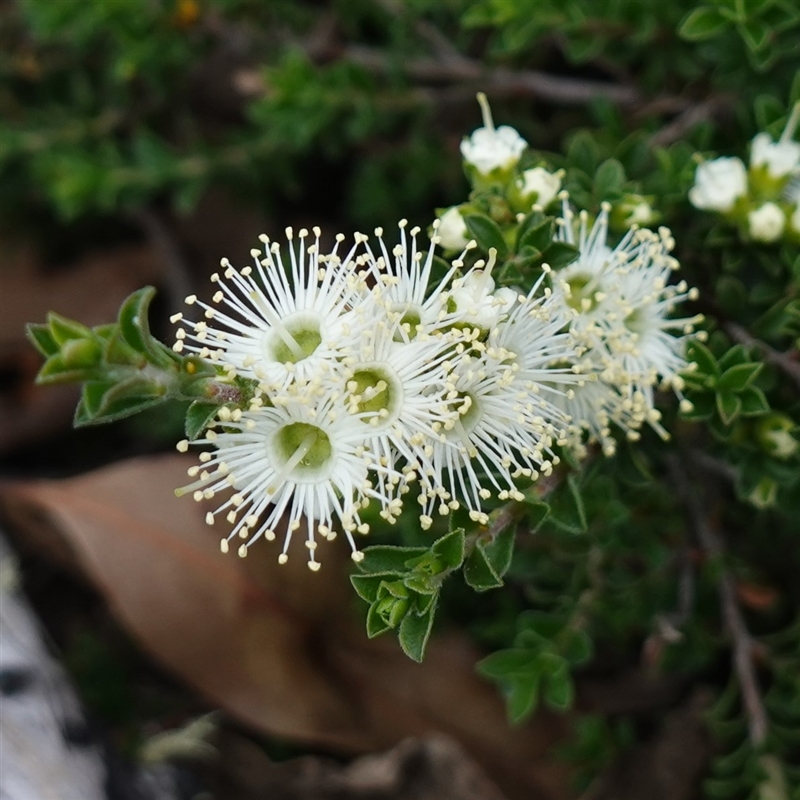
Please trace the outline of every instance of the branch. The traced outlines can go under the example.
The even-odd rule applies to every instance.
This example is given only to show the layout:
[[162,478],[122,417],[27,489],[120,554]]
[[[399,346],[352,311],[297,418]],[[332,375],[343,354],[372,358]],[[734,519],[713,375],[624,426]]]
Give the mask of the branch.
[[650,137],[649,142],[651,147],[665,147],[681,139],[699,123],[711,120],[729,107],[732,99],[728,96],[714,96],[697,104],[689,105],[673,120]]
[[726,331],[734,341],[745,346],[754,348],[760,351],[764,360],[781,370],[794,381],[800,389],[800,363],[792,355],[775,350],[765,343],[755,338],[743,327],[735,323],[729,323],[724,326]]
[[768,720],[755,671],[753,656],[756,650],[755,642],[748,630],[737,601],[734,583],[729,573],[722,565],[725,554],[725,547],[722,539],[709,525],[705,508],[693,487],[693,483],[687,474],[686,465],[674,458],[669,461],[671,477],[685,505],[691,526],[701,546],[709,558],[717,563],[720,569],[717,586],[724,623],[733,643],[733,667],[738,679],[747,716],[750,740],[756,748],[765,742],[768,728]]

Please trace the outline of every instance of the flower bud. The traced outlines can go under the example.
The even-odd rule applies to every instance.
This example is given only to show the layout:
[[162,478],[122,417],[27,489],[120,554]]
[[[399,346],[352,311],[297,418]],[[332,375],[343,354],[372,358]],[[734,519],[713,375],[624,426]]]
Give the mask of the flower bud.
[[625,194],[619,203],[613,204],[609,219],[612,228],[619,231],[626,230],[635,225],[642,227],[650,227],[659,220],[660,216],[653,208],[649,198],[636,194]]
[[800,447],[800,443],[791,433],[796,427],[793,420],[785,414],[775,412],[767,415],[759,420],[756,430],[757,439],[763,450],[770,455],[785,461],[795,455]]
[[490,109],[484,93],[479,93],[478,98],[483,114],[484,126],[475,130],[471,136],[464,139],[461,144],[461,152],[469,171],[473,171],[480,177],[489,177],[505,183],[528,144],[513,127],[507,126],[494,127]]
[[698,166],[695,177],[695,184],[689,191],[689,200],[696,208],[724,213],[731,211],[737,199],[747,194],[747,171],[741,159],[733,157],[726,157],[704,162]]
[[440,217],[440,224],[437,230],[437,234],[443,248],[453,250],[461,250],[466,246],[468,239],[468,230],[463,217],[461,214],[458,206],[453,206],[445,211]]
[[523,206],[528,210],[534,204],[544,207],[548,206],[557,195],[561,187],[561,180],[562,172],[551,173],[542,167],[536,167],[524,171],[516,183]]
[[89,368],[95,366],[99,363],[102,353],[100,345],[92,339],[84,338],[86,339],[72,339],[65,342],[60,349],[60,354],[65,366],[72,369],[80,369]]
[[776,203],[768,202],[748,213],[749,234],[752,239],[767,243],[774,242],[780,238],[786,225],[786,216],[781,208]]
[[764,476],[746,497],[756,508],[765,509],[773,506],[777,497],[777,493],[778,487],[776,482],[768,476]]

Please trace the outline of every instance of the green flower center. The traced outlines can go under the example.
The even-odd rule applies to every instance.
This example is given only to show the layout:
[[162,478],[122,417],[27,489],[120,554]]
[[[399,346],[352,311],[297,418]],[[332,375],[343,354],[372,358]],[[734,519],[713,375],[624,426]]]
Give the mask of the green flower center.
[[640,335],[646,332],[647,326],[647,320],[640,310],[636,309],[624,318],[624,324],[627,329],[633,333],[640,334]]
[[312,424],[301,422],[295,422],[281,428],[274,439],[278,455],[284,462],[280,471],[294,478],[310,477],[322,471],[331,459],[333,450],[328,435],[320,428]]
[[[421,322],[421,313],[418,308],[409,304],[398,304],[393,305],[391,311],[396,314],[401,314],[400,321],[400,327],[407,325],[408,329],[407,335],[408,339],[415,339]],[[401,331],[397,330],[393,336],[394,341],[405,341]]]
[[577,274],[567,281],[571,293],[567,299],[567,304],[573,309],[582,313],[594,310],[597,305],[596,295],[598,288],[597,284],[591,276],[584,274]]
[[468,435],[476,426],[483,414],[478,398],[473,394],[469,392],[459,392],[455,407],[459,414],[459,424]]
[[402,398],[402,391],[399,380],[396,375],[383,365],[370,365],[355,371],[347,382],[348,398],[352,409],[355,413],[369,415],[361,418],[365,423],[374,424],[373,420],[377,417],[382,418],[387,422],[395,418]]
[[295,364],[312,355],[322,342],[319,319],[313,314],[301,313],[282,320],[269,331],[264,347],[265,355],[268,360],[286,364]]

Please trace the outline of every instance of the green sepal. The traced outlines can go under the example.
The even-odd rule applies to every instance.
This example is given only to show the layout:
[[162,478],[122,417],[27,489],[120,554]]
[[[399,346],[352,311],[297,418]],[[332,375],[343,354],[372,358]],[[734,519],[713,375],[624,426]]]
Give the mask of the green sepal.
[[405,616],[400,624],[398,635],[398,641],[405,654],[414,661],[421,662],[432,630],[436,607],[435,597],[434,602],[430,603],[424,613],[420,614],[410,612]]
[[219,411],[221,406],[217,404],[200,401],[193,401],[186,411],[185,430],[187,438],[191,441],[199,437],[208,427]]
[[491,248],[496,248],[498,260],[504,260],[508,254],[508,249],[502,232],[498,225],[488,216],[481,214],[468,214],[463,217],[470,234],[477,242],[481,249],[487,252]]
[[47,357],[52,356],[58,353],[60,349],[59,343],[56,340],[51,332],[48,324],[36,323],[29,323],[26,327],[26,334],[29,341],[34,345],[41,355]]
[[366,624],[366,631],[368,638],[374,638],[383,633],[391,629],[389,625],[377,609],[377,603],[373,603],[368,610]]

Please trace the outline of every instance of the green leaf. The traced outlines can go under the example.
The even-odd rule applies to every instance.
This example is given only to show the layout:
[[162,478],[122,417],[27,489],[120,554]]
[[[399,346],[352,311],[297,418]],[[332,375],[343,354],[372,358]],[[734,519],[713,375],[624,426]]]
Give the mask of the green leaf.
[[720,376],[720,369],[714,356],[708,348],[697,340],[692,340],[687,347],[687,353],[689,360],[697,364],[699,372],[706,375],[715,376]]
[[504,576],[510,567],[513,555],[516,536],[517,523],[516,520],[502,531],[496,535],[492,541],[486,544],[479,543],[483,552],[494,571],[501,578]]
[[728,392],[740,393],[752,383],[761,371],[763,366],[761,363],[746,363],[731,367],[724,372],[717,382],[716,386],[720,390]]
[[482,546],[478,543],[464,564],[464,574],[466,582],[476,591],[481,592],[503,586],[503,581],[490,562]]
[[567,156],[570,163],[575,167],[590,175],[595,171],[599,158],[599,149],[592,134],[587,131],[583,130],[573,135],[568,146]]
[[526,217],[520,225],[517,242],[517,252],[522,255],[523,248],[530,247],[534,251],[542,252],[553,242],[555,225],[553,219],[545,217],[539,212],[534,212]]
[[741,364],[750,363],[748,351],[743,345],[737,344],[727,350],[725,354],[719,359],[718,365],[719,371],[717,375],[735,365]]
[[535,670],[538,653],[529,649],[513,648],[498,651],[487,656],[477,663],[476,668],[479,674],[492,679],[503,680],[512,677],[525,677],[531,675]]
[[389,625],[379,611],[377,607],[378,603],[373,603],[368,610],[366,624],[366,631],[368,638],[373,638],[391,629]]
[[738,395],[728,392],[721,392],[716,394],[716,405],[719,416],[723,423],[729,426],[738,416],[742,409],[742,402]]
[[27,338],[42,355],[46,357],[54,355],[59,352],[59,344],[51,333],[49,325],[37,323],[31,323],[26,326]]
[[371,576],[357,575],[351,575],[350,580],[356,592],[362,599],[371,604],[377,600],[380,586],[383,581],[382,577],[378,575]]
[[190,441],[199,437],[209,426],[212,421],[216,416],[220,409],[220,405],[201,401],[194,401],[189,406],[186,413],[185,428],[186,436]]
[[607,199],[616,195],[622,190],[626,178],[624,169],[621,163],[615,159],[608,159],[602,162],[595,172],[594,181],[594,193],[597,198],[602,200]]
[[49,357],[41,368],[36,378],[36,383],[40,385],[81,382],[89,377],[89,371],[85,369],[75,369],[67,366],[59,353]]
[[550,522],[563,530],[574,533],[584,533],[588,529],[584,506],[577,479],[574,475],[569,475],[564,485],[550,496]]
[[522,722],[532,714],[536,707],[539,693],[540,673],[533,673],[523,681],[516,681],[510,686],[506,701],[509,718],[514,725]]
[[713,415],[715,408],[715,396],[710,391],[702,394],[695,394],[690,397],[693,406],[693,410],[685,412],[679,412],[682,418],[692,421],[702,421],[707,420]]
[[48,326],[53,339],[60,345],[72,339],[82,339],[91,337],[91,330],[84,325],[75,321],[66,318],[53,312],[47,314]]
[[399,628],[398,639],[401,647],[407,656],[417,662],[421,662],[431,633],[436,607],[436,602],[430,604],[426,612],[420,615],[412,612],[408,613],[402,621]]
[[553,242],[543,253],[544,260],[555,270],[559,270],[575,261],[580,252],[578,248],[566,242]]
[[544,696],[545,700],[550,707],[560,711],[564,711],[570,708],[574,701],[574,685],[571,677],[565,665],[563,670],[557,672],[549,673],[546,678],[544,684]]
[[366,575],[402,575],[409,571],[407,564],[410,560],[418,558],[428,553],[428,549],[423,547],[397,547],[389,545],[376,545],[363,549],[364,557],[362,561],[357,564],[357,568],[360,573]]
[[535,533],[550,516],[550,505],[537,497],[533,498],[526,494],[525,503],[525,516],[531,531]]
[[118,316],[118,322],[121,335],[125,342],[137,352],[146,356],[154,363],[161,366],[172,366],[174,360],[165,353],[166,348],[153,338],[149,330],[148,313],[150,304],[155,295],[155,288],[148,286],[133,293],[125,300],[120,308]]
[[488,216],[480,214],[467,214],[463,218],[471,236],[476,240],[481,249],[487,252],[491,248],[496,248],[498,260],[504,260],[508,254],[508,249],[502,232],[498,225]]
[[710,6],[705,5],[697,8],[688,14],[680,24],[678,30],[679,35],[683,38],[697,41],[715,37],[727,26],[728,22],[716,9]]
[[755,19],[751,19],[737,26],[747,46],[752,52],[756,53],[761,50],[769,43],[771,35],[771,29],[765,22]]
[[581,629],[571,628],[566,628],[561,635],[561,639],[559,643],[559,650],[561,654],[568,663],[574,665],[580,665],[590,660],[593,650],[593,645],[591,639],[585,631]]
[[463,528],[459,528],[449,533],[435,542],[431,549],[433,554],[439,558],[444,566],[450,569],[457,569],[463,563],[465,555],[465,536]]
[[768,401],[762,390],[756,387],[750,386],[741,392],[738,396],[741,402],[741,413],[745,416],[755,416],[766,413],[771,409]]

